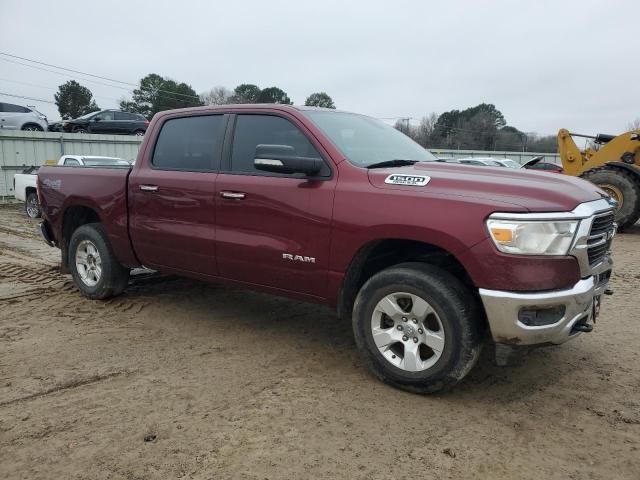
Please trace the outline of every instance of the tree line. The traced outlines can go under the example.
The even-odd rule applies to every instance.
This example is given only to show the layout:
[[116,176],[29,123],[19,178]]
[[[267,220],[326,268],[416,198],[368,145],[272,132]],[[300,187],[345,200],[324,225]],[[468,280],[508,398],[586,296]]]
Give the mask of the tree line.
[[[432,113],[424,116],[415,124],[409,118],[397,120],[395,127],[426,148],[433,149],[452,149],[547,152],[552,153],[557,151],[556,135],[539,136],[535,133],[522,131],[508,124],[503,114],[492,104],[483,103],[463,110],[454,109],[440,114]],[[122,110],[141,114],[150,119],[159,111],[177,108],[210,105],[260,103],[294,104],[285,90],[275,86],[262,88],[254,84],[243,83],[231,89],[218,85],[198,95],[191,85],[152,73],[141,79],[137,88],[133,90],[131,99],[122,99],[119,105]],[[60,86],[54,98],[62,119],[76,118],[99,109],[90,90],[72,79]],[[303,103],[307,106],[336,108],[333,100],[326,92],[317,92],[309,95]],[[629,127],[640,128],[640,120],[635,120]]]
[[557,149],[556,135],[540,136],[530,132],[525,133],[512,126],[507,125],[504,115],[492,104],[484,103],[462,110],[451,110],[441,114],[431,113],[421,118],[417,124],[412,124],[409,118],[397,120],[395,128],[401,131],[426,148],[436,149],[484,150],[513,151],[528,151],[548,153],[555,153]]
[[[152,73],[140,80],[138,87],[133,90],[131,99],[122,99],[119,104],[121,110],[141,114],[150,119],[158,112],[171,109],[209,105],[260,103],[294,104],[287,93],[279,87],[273,86],[262,89],[254,84],[240,84],[232,90],[218,85],[198,95],[191,85]],[[65,120],[79,117],[100,109],[93,98],[92,92],[86,87],[73,80],[59,86],[54,98],[61,118]],[[317,92],[309,95],[305,101],[304,105],[335,109],[335,103],[326,92]]]

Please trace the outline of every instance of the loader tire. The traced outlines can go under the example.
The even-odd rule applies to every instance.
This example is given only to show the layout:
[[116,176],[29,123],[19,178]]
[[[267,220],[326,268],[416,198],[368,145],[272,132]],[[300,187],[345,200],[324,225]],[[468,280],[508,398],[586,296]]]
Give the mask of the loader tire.
[[632,174],[622,169],[607,167],[588,171],[583,174],[582,178],[593,183],[602,189],[619,203],[615,218],[619,228],[623,228],[635,224],[640,217],[640,180]]

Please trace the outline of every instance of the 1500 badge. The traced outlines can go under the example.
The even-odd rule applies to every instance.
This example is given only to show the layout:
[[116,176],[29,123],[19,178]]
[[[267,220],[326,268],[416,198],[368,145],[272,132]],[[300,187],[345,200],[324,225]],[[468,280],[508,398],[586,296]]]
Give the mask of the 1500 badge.
[[430,181],[430,177],[426,176],[420,176],[400,174],[393,174],[388,176],[385,180],[386,184],[400,185],[417,186],[425,186]]

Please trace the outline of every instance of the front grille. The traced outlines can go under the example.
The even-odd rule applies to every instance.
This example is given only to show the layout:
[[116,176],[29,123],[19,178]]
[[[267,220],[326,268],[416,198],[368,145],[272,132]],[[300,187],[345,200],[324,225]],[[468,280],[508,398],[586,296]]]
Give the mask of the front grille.
[[613,211],[600,214],[595,216],[592,224],[590,233],[587,241],[588,251],[588,259],[591,266],[595,265],[603,259],[610,248],[612,235],[614,224],[615,213]]

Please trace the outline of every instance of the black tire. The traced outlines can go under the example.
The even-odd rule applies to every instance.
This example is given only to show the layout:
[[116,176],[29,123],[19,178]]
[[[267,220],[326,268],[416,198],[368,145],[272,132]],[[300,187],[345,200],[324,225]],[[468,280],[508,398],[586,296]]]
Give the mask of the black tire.
[[25,201],[25,214],[30,218],[36,219],[41,217],[41,210],[38,202],[38,198],[36,192],[31,192],[27,194]]
[[[356,298],[352,322],[356,344],[368,367],[374,375],[383,381],[397,388],[421,394],[433,393],[450,389],[464,377],[475,364],[480,354],[484,329],[484,318],[475,298],[464,284],[451,274],[435,266],[421,263],[405,263],[384,270],[371,277],[364,285]],[[384,357],[374,342],[372,330],[372,321],[376,305],[386,296],[397,292],[405,292],[416,295],[429,303],[437,315],[444,331],[445,342],[440,356],[433,365],[425,370],[410,372],[393,364]]]
[[23,131],[43,131],[43,129],[40,125],[34,124],[26,124],[20,129]]
[[619,202],[619,208],[616,214],[616,221],[619,227],[622,228],[635,224],[640,217],[640,181],[631,173],[619,168],[604,167],[585,172],[581,177],[602,188],[609,193],[613,190],[618,190],[616,196],[620,196],[623,198],[616,198]]
[[143,130],[137,130],[132,133],[135,136],[143,137],[145,135],[145,131]]
[[[98,223],[90,223],[82,226],[75,230],[70,240],[68,258],[68,266],[76,285],[84,296],[94,299],[106,299],[118,295],[123,292],[128,283],[129,275],[129,270],[121,265],[114,256],[103,226]],[[83,279],[76,263],[76,255],[79,248],[86,241],[93,245],[97,250],[101,263],[101,273],[100,277],[95,285],[90,285]]]
[[73,129],[73,133],[82,134],[90,133],[88,131],[88,130],[83,127],[76,127]]

